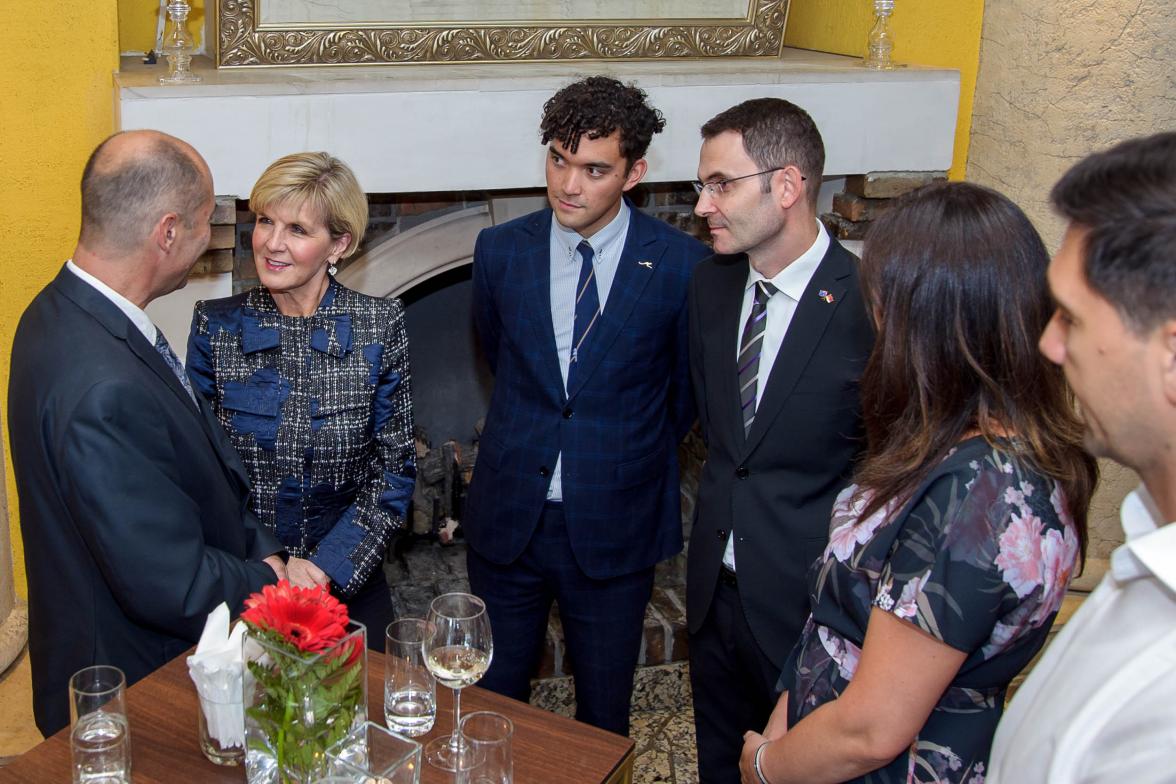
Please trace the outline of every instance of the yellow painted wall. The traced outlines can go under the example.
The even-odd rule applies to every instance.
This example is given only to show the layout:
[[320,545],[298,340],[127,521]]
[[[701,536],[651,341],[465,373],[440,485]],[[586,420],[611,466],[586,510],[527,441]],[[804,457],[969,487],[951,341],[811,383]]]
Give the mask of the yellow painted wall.
[[[983,0],[896,0],[891,25],[896,42],[893,54],[895,61],[959,69],[961,76],[961,91],[952,168],[949,173],[952,179],[964,179],[970,135],[973,100],[978,69],[984,6]],[[785,41],[788,46],[859,56],[864,53],[867,35],[873,22],[872,3],[867,0],[791,0]]]
[[[4,248],[4,270],[0,278],[0,405],[7,434],[7,391],[12,340],[17,321],[30,300],[56,273],[76,242],[80,213],[79,175],[90,152],[114,127],[112,74],[118,65],[117,10],[114,0],[100,0],[62,5],[25,0],[18,13],[7,13],[0,29],[0,94],[5,97],[0,119],[0,247]],[[16,497],[9,459],[5,466],[17,592],[25,596],[23,553],[17,528]]]
[[[160,0],[117,0],[119,45],[121,52],[147,52],[155,47],[158,20],[160,12]],[[206,0],[188,0],[191,8],[187,26],[188,31],[193,37],[195,46],[198,52],[203,48]],[[207,7],[214,7],[214,2],[208,0]]]

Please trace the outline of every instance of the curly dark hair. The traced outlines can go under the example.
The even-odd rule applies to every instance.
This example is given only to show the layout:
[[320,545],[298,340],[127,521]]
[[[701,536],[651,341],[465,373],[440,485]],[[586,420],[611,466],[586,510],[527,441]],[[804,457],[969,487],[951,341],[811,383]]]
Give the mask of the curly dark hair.
[[615,131],[620,130],[620,150],[629,167],[645,155],[653,135],[663,130],[665,122],[661,113],[646,103],[647,93],[633,85],[625,85],[613,78],[602,76],[591,76],[564,87],[544,104],[540,130],[542,144],[547,145],[553,138],[575,154],[582,136],[587,135],[590,140],[610,136]]

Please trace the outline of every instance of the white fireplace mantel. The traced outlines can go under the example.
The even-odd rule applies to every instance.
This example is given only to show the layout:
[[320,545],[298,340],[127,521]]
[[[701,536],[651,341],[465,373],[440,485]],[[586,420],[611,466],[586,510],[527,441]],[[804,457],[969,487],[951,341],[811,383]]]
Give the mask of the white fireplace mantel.
[[405,193],[435,191],[530,188],[543,186],[543,163],[537,130],[542,104],[559,88],[586,74],[604,73],[642,87],[667,119],[666,131],[655,137],[648,154],[650,182],[681,181],[695,178],[701,124],[721,110],[752,97],[783,97],[809,110],[821,130],[827,150],[826,174],[832,176],[879,171],[942,171],[951,165],[960,86],[958,71],[914,66],[887,72],[865,71],[853,58],[788,49],[779,60],[739,59],[700,61],[380,66],[374,67],[213,69],[203,57],[196,67],[205,81],[191,86],[160,86],[156,81],[164,66],[146,66],[126,57],[116,78],[116,110],[120,129],[155,128],[190,141],[210,163],[218,195],[246,196],[264,167],[281,155],[302,150],[326,150],[350,163],[367,192]]

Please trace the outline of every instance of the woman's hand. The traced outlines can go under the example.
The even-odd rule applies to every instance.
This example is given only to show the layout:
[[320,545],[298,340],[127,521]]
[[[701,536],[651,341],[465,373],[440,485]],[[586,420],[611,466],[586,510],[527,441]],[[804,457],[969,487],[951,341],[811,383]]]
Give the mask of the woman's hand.
[[744,745],[741,755],[740,762],[741,784],[762,784],[754,765],[754,759],[759,747],[770,741],[763,736],[753,731],[747,731],[744,736]]
[[286,564],[286,569],[289,581],[296,586],[307,588],[313,588],[317,586],[329,586],[329,578],[322,570],[309,560],[291,557]]
[[786,691],[781,694],[764,730],[763,735],[767,740],[775,740],[783,736],[788,731],[788,702],[789,692]]

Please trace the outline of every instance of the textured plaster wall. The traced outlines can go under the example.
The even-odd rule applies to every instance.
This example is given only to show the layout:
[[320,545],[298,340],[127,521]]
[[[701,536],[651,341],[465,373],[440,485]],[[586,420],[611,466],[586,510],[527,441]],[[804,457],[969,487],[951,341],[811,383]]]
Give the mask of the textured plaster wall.
[[[12,338],[20,315],[34,295],[54,276],[76,242],[80,208],[78,182],[85,160],[94,146],[114,129],[112,72],[118,67],[117,8],[114,0],[67,4],[23,2],[19,12],[6,13],[0,29],[0,95],[5,96],[0,118],[0,244],[5,250],[0,284],[0,412],[7,416],[7,391]],[[16,496],[9,460],[4,461],[14,554],[13,565],[17,593],[24,594],[25,576],[16,513]]]
[[[1002,190],[1027,211],[1052,251],[1057,247],[1064,226],[1048,207],[1048,191],[1065,170],[1087,154],[1133,136],[1176,128],[1176,19],[1171,0],[1000,0],[985,7],[979,74],[975,96],[967,179]],[[1105,557],[1122,536],[1116,513],[1122,496],[1139,481],[1131,472],[1104,460],[1104,480],[1091,511],[1093,557]]]
[[[898,62],[959,69],[961,77],[961,86],[953,163],[949,176],[953,179],[963,179],[968,155],[970,128],[980,49],[981,27],[985,4],[982,0],[896,0],[891,26],[895,37],[894,59]],[[863,56],[868,33],[873,23],[872,3],[867,0],[792,0],[784,43],[790,46],[856,56]]]

